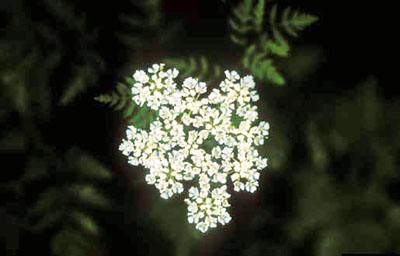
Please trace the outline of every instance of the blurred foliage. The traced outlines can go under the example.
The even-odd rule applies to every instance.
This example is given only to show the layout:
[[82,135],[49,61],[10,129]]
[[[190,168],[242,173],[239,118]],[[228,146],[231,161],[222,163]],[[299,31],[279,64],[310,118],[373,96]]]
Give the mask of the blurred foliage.
[[[198,45],[204,51],[185,56],[181,51],[181,20],[165,20],[162,1],[126,1],[116,16],[96,17],[85,14],[83,2],[60,0],[5,0],[0,2],[1,25],[0,38],[0,148],[4,181],[0,184],[0,235],[0,255],[26,255],[33,252],[45,255],[116,255],[121,254],[156,255],[336,255],[345,252],[400,252],[400,174],[398,169],[400,156],[400,105],[397,98],[389,101],[381,94],[381,83],[371,76],[356,88],[324,93],[318,72],[325,59],[324,49],[319,46],[288,42],[286,36],[294,36],[316,21],[316,17],[274,5],[262,0],[216,1],[215,5],[228,7],[226,21],[230,30],[228,35],[240,50],[218,61],[206,46]],[[162,200],[152,188],[145,185],[143,170],[123,166],[115,145],[104,145],[106,138],[116,135],[102,128],[110,122],[103,107],[104,119],[95,114],[90,86],[105,83],[110,85],[95,99],[121,112],[128,123],[144,128],[153,120],[155,114],[132,103],[130,88],[132,78],[128,77],[124,83],[116,83],[104,73],[110,72],[120,78],[130,76],[133,70],[158,61],[162,56],[176,56],[164,59],[169,66],[179,68],[182,76],[196,76],[210,83],[218,82],[224,69],[234,69],[257,76],[259,85],[287,83],[287,87],[259,86],[260,98],[259,107],[261,118],[271,122],[271,136],[261,152],[269,157],[269,166],[261,178],[261,186],[256,194],[247,196],[239,193],[232,198],[232,224],[201,236],[186,220],[186,210],[182,200]],[[119,49],[101,49],[101,27],[91,28],[105,18],[111,27],[106,36],[120,43]],[[113,149],[102,155],[84,143],[91,133],[101,134],[95,146]],[[176,43],[179,54],[162,53],[162,47]],[[107,166],[116,161],[119,175],[114,175]],[[119,52],[121,59],[114,60],[114,50]]]
[[400,220],[388,219],[391,212],[399,207],[399,202],[395,200],[387,190],[390,183],[400,178],[396,163],[399,153],[399,144],[390,142],[393,138],[397,137],[400,130],[400,124],[397,116],[388,113],[388,109],[395,112],[400,111],[399,106],[390,102],[385,102],[377,93],[378,84],[374,79],[370,78],[352,93],[336,100],[336,103],[317,113],[310,122],[306,131],[309,149],[310,165],[306,167],[308,171],[300,172],[296,178],[299,188],[298,217],[293,220],[291,226],[293,238],[300,240],[309,234],[317,232],[319,239],[315,246],[315,255],[336,255],[341,252],[377,252],[394,251],[400,238],[397,224]]
[[[111,172],[91,155],[71,145],[63,145],[59,148],[61,142],[52,143],[48,136],[54,134],[58,125],[54,120],[71,103],[90,86],[95,84],[104,66],[103,60],[93,47],[96,39],[96,34],[88,29],[82,16],[75,11],[72,5],[64,1],[50,1],[44,0],[29,3],[25,1],[3,1],[0,11],[7,14],[6,25],[1,31],[0,42],[0,89],[2,114],[0,120],[2,128],[0,135],[0,150],[7,158],[3,164],[4,168],[14,172],[1,186],[1,192],[9,196],[0,204],[7,209],[6,215],[20,225],[5,229],[23,238],[30,234],[34,237],[50,234],[49,242],[53,255],[87,255],[91,251],[96,255],[102,255],[99,224],[91,212],[106,209],[110,204],[99,185],[111,180]],[[6,248],[14,247],[7,252],[26,254],[30,250],[29,243],[24,242],[19,250],[15,249],[15,242],[6,241]],[[46,15],[38,16],[34,14],[39,8]],[[64,137],[67,131],[61,130],[59,136]]]
[[[122,66],[118,68],[118,72],[122,77],[130,76],[136,66],[142,66],[144,62],[158,61],[154,51],[162,45],[172,44],[177,34],[181,29],[183,24],[179,21],[166,21],[162,11],[162,0],[146,0],[148,1],[127,0],[130,4],[129,12],[124,10],[123,13],[119,14],[119,22],[120,26],[116,34],[117,39],[120,41],[125,48],[125,55],[126,59]],[[149,58],[147,59],[139,59],[141,58]]]

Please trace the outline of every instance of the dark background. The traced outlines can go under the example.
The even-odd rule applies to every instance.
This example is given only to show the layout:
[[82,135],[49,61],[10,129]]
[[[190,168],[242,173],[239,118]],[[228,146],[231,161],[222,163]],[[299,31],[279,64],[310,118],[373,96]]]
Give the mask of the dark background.
[[[255,194],[235,193],[231,199],[232,222],[202,235],[187,223],[182,195],[167,201],[160,199],[156,190],[144,183],[144,169],[131,167],[117,149],[127,126],[122,114],[94,100],[95,96],[113,91],[116,84],[137,70],[171,57],[183,58],[202,55],[226,69],[237,66],[242,51],[230,41],[227,19],[240,1],[196,0],[187,1],[167,0],[158,4],[154,1],[41,1],[4,0],[0,3],[0,128],[1,174],[3,178],[0,188],[0,255],[115,255],[119,254],[154,255],[337,255],[344,252],[363,252],[400,253],[400,182],[399,167],[400,138],[399,91],[388,66],[395,66],[395,16],[390,6],[384,2],[338,1],[267,1],[266,12],[276,3],[283,8],[287,6],[318,16],[319,21],[303,31],[299,38],[291,39],[292,55],[278,63],[288,83],[282,87],[259,83],[261,118],[271,123],[271,135],[262,151],[269,159],[269,166],[261,175],[260,186]],[[126,15],[136,20],[136,24],[123,22]]]

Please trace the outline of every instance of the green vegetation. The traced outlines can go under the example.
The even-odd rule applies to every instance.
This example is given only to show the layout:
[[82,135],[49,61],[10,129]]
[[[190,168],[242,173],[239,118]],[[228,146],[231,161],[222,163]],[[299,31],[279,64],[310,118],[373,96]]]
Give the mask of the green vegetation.
[[[336,49],[337,43],[348,46],[359,33],[353,35],[336,33],[344,28],[344,23],[338,24],[338,31],[330,32],[338,39],[328,46],[307,41],[321,36],[312,29],[324,25],[305,7],[293,8],[277,1],[252,0],[230,1],[208,1],[205,9],[202,1],[190,13],[191,8],[157,0],[126,1],[85,5],[85,1],[47,0],[4,0],[0,5],[0,144],[3,180],[0,184],[0,255],[28,255],[34,253],[59,256],[108,255],[249,255],[337,255],[343,252],[381,252],[400,253],[400,171],[400,107],[398,94],[389,99],[384,91],[385,84],[376,75],[364,76],[368,72],[345,71],[345,63],[360,56],[350,54],[334,64],[327,64],[340,50]],[[211,87],[216,86],[227,69],[254,76],[260,96],[259,111],[271,125],[271,137],[259,151],[270,158],[257,193],[249,196],[240,194],[233,198],[232,215],[235,221],[203,236],[187,223],[185,207],[181,200],[164,200],[144,182],[145,170],[130,167],[117,148],[128,123],[145,129],[157,114],[135,104],[131,98],[132,71],[163,60],[168,66],[180,69],[180,75],[199,77]],[[215,27],[201,27],[213,12]],[[382,48],[365,41],[369,54]],[[205,36],[206,32],[221,33],[218,37]],[[201,36],[192,31],[203,28]],[[355,66],[366,60],[350,62]],[[355,51],[356,43],[349,48]]]

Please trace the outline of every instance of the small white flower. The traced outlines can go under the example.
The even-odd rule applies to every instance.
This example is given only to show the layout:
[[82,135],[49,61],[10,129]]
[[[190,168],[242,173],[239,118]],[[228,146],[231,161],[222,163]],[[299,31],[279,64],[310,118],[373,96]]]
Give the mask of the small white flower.
[[130,141],[123,140],[122,144],[119,146],[119,150],[122,151],[123,154],[127,156],[134,150],[133,143]]
[[148,76],[144,71],[140,70],[139,70],[134,73],[133,78],[138,82],[142,84],[144,84],[148,82],[149,81],[149,77]]
[[128,163],[134,166],[140,165],[139,164],[139,163],[138,159],[132,156],[129,156],[128,159]]
[[264,137],[262,136],[257,136],[254,140],[254,142],[256,146],[263,145],[264,141]]
[[242,78],[241,82],[245,88],[253,89],[255,86],[254,80],[252,76],[248,75]]
[[261,131],[263,136],[267,136],[269,135],[269,131],[270,127],[268,122],[261,121],[259,125]]
[[239,79],[240,77],[236,71],[231,71],[231,72],[227,70],[223,73],[225,73],[227,79],[231,81],[235,81]]
[[160,67],[158,64],[153,64],[151,68],[148,68],[148,73],[157,73],[159,71]]
[[250,94],[251,100],[254,101],[254,102],[259,100],[259,96],[256,91],[252,91]]
[[154,184],[156,182],[156,178],[155,176],[151,174],[147,174],[146,177],[146,182],[149,184]]
[[170,69],[167,71],[167,75],[172,78],[176,78],[178,76],[179,72],[176,68],[171,69],[173,70]]
[[206,88],[206,84],[203,82],[198,83],[195,87],[196,93],[201,94],[205,93],[207,89]]
[[218,146],[217,146],[213,148],[212,151],[212,156],[216,158],[220,158],[221,154],[221,148]]

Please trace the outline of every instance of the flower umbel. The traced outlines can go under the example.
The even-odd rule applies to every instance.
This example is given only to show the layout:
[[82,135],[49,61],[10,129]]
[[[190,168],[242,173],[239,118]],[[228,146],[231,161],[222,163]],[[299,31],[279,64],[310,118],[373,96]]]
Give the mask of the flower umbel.
[[147,72],[140,70],[136,71],[133,76],[135,81],[132,85],[133,100],[140,106],[146,105],[153,110],[158,111],[158,117],[150,126],[149,131],[138,129],[133,126],[128,126],[126,137],[122,142],[119,149],[127,156],[130,164],[143,166],[149,170],[145,177],[147,184],[153,184],[160,192],[162,198],[167,199],[174,195],[184,191],[183,181],[195,180],[199,184],[189,189],[188,196],[185,200],[188,206],[188,221],[195,224],[200,231],[205,232],[210,228],[216,227],[218,222],[223,225],[230,221],[231,217],[227,210],[230,205],[228,201],[231,195],[227,191],[227,179],[232,180],[235,191],[245,190],[252,193],[258,188],[259,172],[267,166],[267,158],[260,157],[256,147],[262,145],[269,134],[269,124],[263,121],[257,122],[258,117],[257,106],[250,105],[259,99],[252,76],[240,77],[236,71],[225,71],[226,79],[220,83],[220,89],[213,89],[209,95],[205,96],[207,89],[205,83],[191,77],[185,79],[180,90],[174,81],[179,72],[175,69],[164,70],[164,64],[154,64]]

